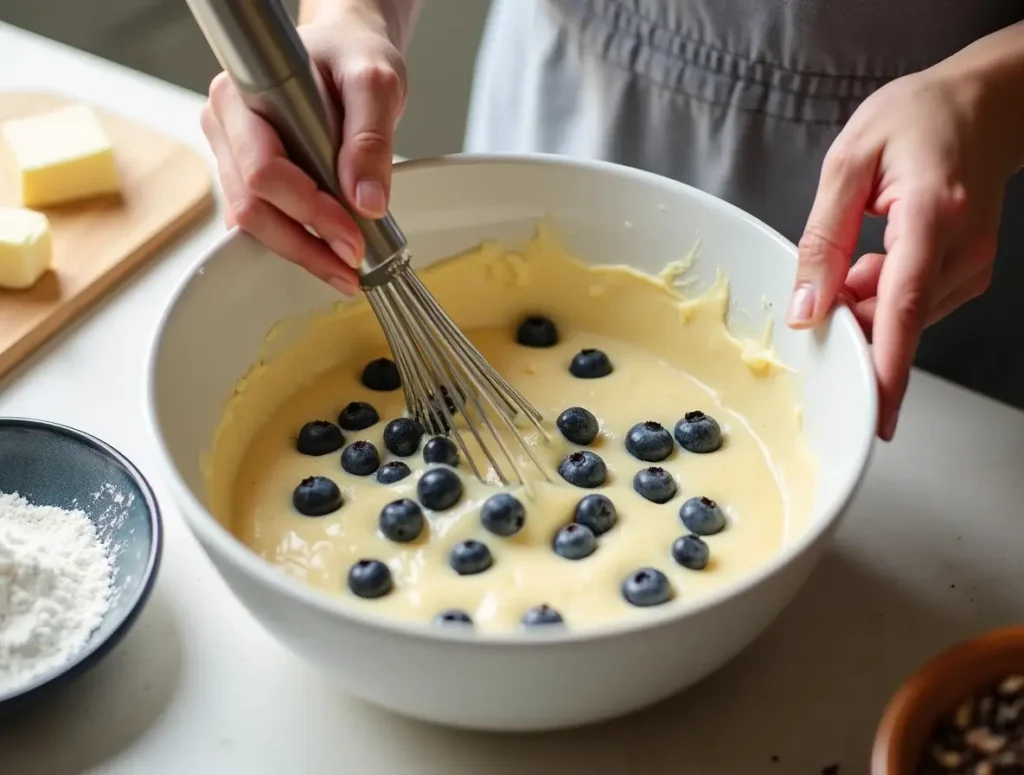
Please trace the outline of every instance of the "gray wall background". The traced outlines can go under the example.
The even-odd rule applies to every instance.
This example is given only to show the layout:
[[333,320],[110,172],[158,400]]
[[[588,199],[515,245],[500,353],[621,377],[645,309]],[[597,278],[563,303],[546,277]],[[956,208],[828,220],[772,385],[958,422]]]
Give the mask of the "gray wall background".
[[[204,94],[218,68],[183,0],[0,0],[0,21],[7,22]],[[398,131],[396,146],[398,154],[415,157],[454,152],[461,148],[474,60],[490,0],[424,0],[420,21],[407,57],[410,80],[410,99]],[[290,9],[297,7],[297,0],[285,0]]]

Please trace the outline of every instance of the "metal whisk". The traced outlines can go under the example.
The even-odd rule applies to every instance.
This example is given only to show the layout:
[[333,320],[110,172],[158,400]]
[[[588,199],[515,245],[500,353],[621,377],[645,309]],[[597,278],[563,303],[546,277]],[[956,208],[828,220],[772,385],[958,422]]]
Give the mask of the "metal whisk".
[[[363,290],[382,327],[400,373],[408,411],[432,434],[452,436],[477,477],[484,480],[491,469],[504,485],[515,481],[526,484],[513,444],[523,449],[545,478],[551,477],[516,423],[523,416],[549,442],[540,413],[493,368],[445,312],[412,270],[405,236],[390,213],[377,221],[363,218],[349,209],[337,178],[336,162],[340,139],[340,117],[332,107],[320,77],[280,0],[187,0],[215,55],[238,89],[247,105],[276,129],[292,160],[348,209],[365,237],[366,255],[358,270]],[[475,440],[490,468],[483,468],[470,452],[464,430]]]

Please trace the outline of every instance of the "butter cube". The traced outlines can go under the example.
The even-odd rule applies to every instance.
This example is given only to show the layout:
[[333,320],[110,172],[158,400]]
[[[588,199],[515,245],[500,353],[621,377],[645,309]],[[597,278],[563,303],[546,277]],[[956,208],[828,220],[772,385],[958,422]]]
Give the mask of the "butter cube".
[[16,177],[21,203],[27,207],[44,207],[104,194],[120,193],[120,181],[116,165],[113,146],[95,113],[88,106],[74,105],[37,115],[7,121],[0,126],[0,139],[6,158],[6,166],[10,167]]
[[49,220],[44,214],[21,208],[0,207],[0,288],[27,289],[34,285],[51,265],[52,257],[52,244]]

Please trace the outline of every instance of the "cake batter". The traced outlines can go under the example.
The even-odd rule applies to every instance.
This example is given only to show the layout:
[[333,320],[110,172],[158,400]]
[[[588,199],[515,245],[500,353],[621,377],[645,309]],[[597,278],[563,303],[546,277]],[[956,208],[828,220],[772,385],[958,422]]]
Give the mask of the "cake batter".
[[[229,402],[207,465],[211,509],[245,545],[285,572],[371,613],[429,623],[448,611],[463,612],[478,632],[518,630],[529,610],[544,605],[557,612],[565,627],[577,628],[642,617],[696,601],[764,564],[809,522],[817,470],[803,438],[788,372],[760,344],[737,341],[724,325],[729,289],[723,276],[699,298],[685,300],[669,284],[623,267],[590,267],[566,255],[544,230],[518,254],[490,244],[422,271],[423,280],[495,368],[539,408],[551,430],[550,445],[536,431],[528,436],[555,482],[533,481],[530,488],[505,488],[523,504],[522,528],[512,536],[496,535],[481,523],[482,502],[504,488],[479,482],[463,459],[455,468],[464,491],[454,506],[442,511],[424,510],[423,532],[412,542],[391,541],[380,529],[379,516],[386,505],[400,499],[418,500],[417,483],[427,468],[422,456],[425,435],[414,454],[402,458],[386,450],[384,426],[404,413],[403,391],[373,391],[360,382],[366,363],[389,354],[375,318],[365,302],[343,305],[311,322],[297,343],[255,365]],[[314,457],[297,451],[297,433],[310,420],[334,421],[349,402],[370,403],[381,420],[362,431],[343,430],[345,448],[358,440],[373,443],[382,464],[402,459],[413,471],[393,485],[345,472],[340,462],[342,450]],[[653,421],[672,432],[678,420],[697,410],[717,420],[725,440],[719,450],[704,454],[687,452],[674,440],[668,459],[647,463],[627,451],[624,437],[635,424]],[[614,527],[596,538],[596,550],[581,559],[567,559],[554,551],[555,534],[572,522],[578,501],[595,492],[608,497],[618,513]],[[723,531],[702,537],[710,556],[706,567],[695,571],[673,559],[672,544],[690,532],[679,518],[683,503],[698,496],[716,501],[727,518]],[[324,516],[303,516],[292,503],[295,486],[310,476],[323,476],[337,484],[344,504]],[[565,483],[556,472],[565,457],[585,449],[601,457],[608,471],[605,483],[593,490]],[[671,587],[669,602],[647,608],[626,602],[623,584],[645,567],[662,572]],[[349,573],[360,560],[380,560],[391,573],[390,591],[373,599],[350,592]],[[555,419],[568,407],[587,408],[599,420],[599,435],[586,447],[570,442],[555,427]],[[643,498],[633,487],[636,473],[652,467],[662,468],[676,484],[676,493],[664,504]],[[452,568],[451,553],[459,542],[472,539],[487,545],[492,564],[481,572],[462,576]],[[552,348],[517,345],[516,328],[526,316],[548,317],[557,327],[558,341]],[[574,356],[584,349],[605,352],[614,369],[604,377],[580,380],[569,368]],[[323,364],[324,355],[335,355],[341,362]]]

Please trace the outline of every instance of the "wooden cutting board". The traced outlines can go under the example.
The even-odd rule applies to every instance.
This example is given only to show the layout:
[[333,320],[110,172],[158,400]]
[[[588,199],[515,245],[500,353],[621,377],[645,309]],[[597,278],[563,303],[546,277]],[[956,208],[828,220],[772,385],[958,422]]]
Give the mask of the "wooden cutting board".
[[[205,162],[189,148],[151,128],[97,109],[99,116],[113,144],[122,182],[123,196],[70,204],[43,210],[50,219],[53,236],[54,261],[52,269],[30,290],[10,291],[0,289],[0,377],[126,277],[157,250],[212,208],[211,181]],[[73,103],[68,98],[36,93],[0,93],[0,121],[39,113]],[[13,170],[0,168],[0,204],[17,205]]]

